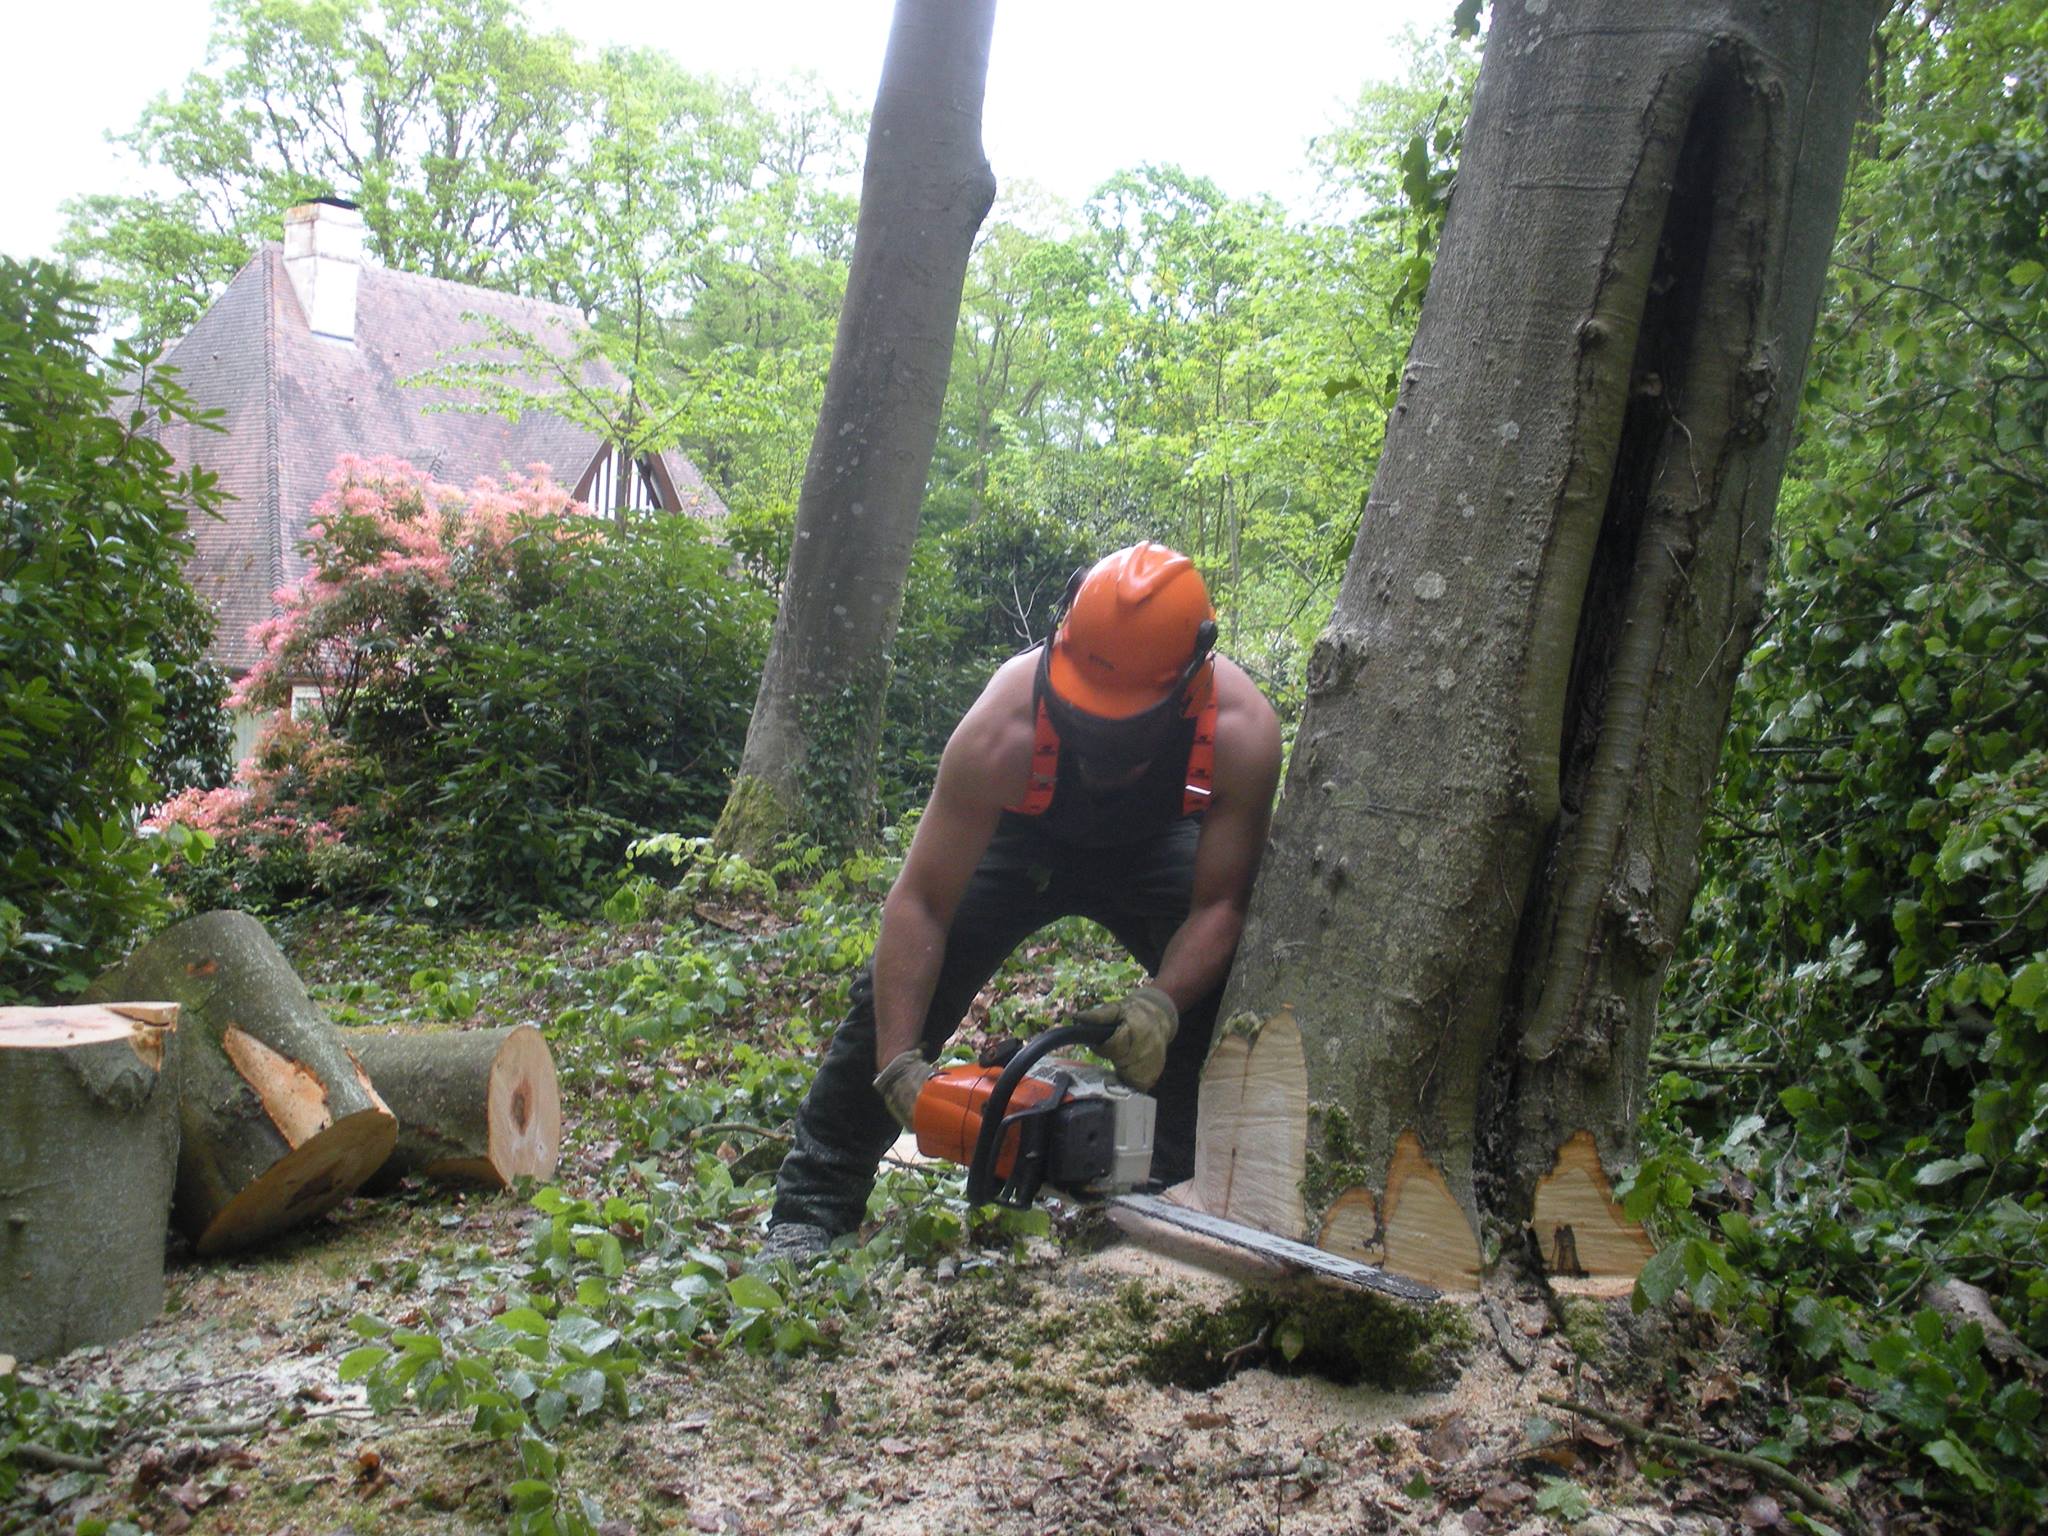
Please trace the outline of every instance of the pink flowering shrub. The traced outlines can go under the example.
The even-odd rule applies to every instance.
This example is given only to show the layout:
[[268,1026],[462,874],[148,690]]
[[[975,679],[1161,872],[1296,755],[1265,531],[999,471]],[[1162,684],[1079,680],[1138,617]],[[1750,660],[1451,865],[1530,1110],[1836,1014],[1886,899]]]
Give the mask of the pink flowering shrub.
[[222,906],[268,909],[302,898],[337,895],[366,881],[375,861],[366,851],[346,846],[343,835],[361,814],[355,801],[366,781],[346,747],[317,721],[296,721],[280,710],[264,728],[251,755],[240,762],[232,784],[211,790],[189,789],[169,799],[144,824],[144,831],[161,834],[175,825],[204,835],[212,846],[195,857],[191,840],[183,840],[163,870],[170,889],[193,911]]
[[250,630],[263,655],[231,695],[236,707],[284,707],[296,683],[317,687],[324,716],[333,730],[342,731],[364,689],[399,683],[420,661],[413,641],[468,622],[463,596],[506,586],[518,574],[520,534],[540,527],[555,539],[594,536],[600,528],[540,464],[500,483],[481,478],[467,490],[437,482],[399,458],[341,456],[310,516],[306,575],[274,594],[281,612]]
[[422,912],[466,916],[585,910],[613,878],[629,841],[652,830],[709,831],[743,740],[773,603],[731,576],[729,557],[692,518],[656,515],[615,523],[576,504],[541,470],[459,491],[394,460],[342,459],[312,515],[306,575],[278,593],[279,615],[256,630],[263,656],[235,694],[242,705],[284,710],[298,685],[319,690],[321,723],[277,726],[228,791],[180,798],[161,812],[166,823],[210,832],[216,847],[185,870],[180,885],[247,906],[343,894]]

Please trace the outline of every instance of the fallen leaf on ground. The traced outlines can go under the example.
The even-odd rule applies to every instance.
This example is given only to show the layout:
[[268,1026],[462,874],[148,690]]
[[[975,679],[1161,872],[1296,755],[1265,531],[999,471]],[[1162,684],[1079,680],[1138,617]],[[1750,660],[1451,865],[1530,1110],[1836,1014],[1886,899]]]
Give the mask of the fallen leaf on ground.
[[1699,1406],[1704,1409],[1720,1403],[1736,1401],[1739,1396],[1739,1385],[1733,1376],[1726,1372],[1715,1372],[1706,1377],[1701,1383],[1698,1396]]
[[1209,1429],[1223,1427],[1229,1423],[1228,1414],[1206,1410],[1197,1410],[1184,1414],[1183,1421],[1187,1427],[1199,1429]]
[[1765,1494],[1756,1494],[1745,1501],[1740,1512],[1741,1523],[1747,1528],[1753,1530],[1766,1530],[1780,1527],[1783,1523],[1781,1507],[1775,1499]]
[[1533,1496],[1533,1490],[1528,1485],[1512,1480],[1488,1488],[1478,1496],[1477,1506],[1488,1514],[1497,1515],[1506,1513]]
[[1469,1452],[1473,1439],[1473,1430],[1463,1415],[1454,1414],[1441,1421],[1423,1440],[1422,1449],[1430,1458],[1446,1466],[1455,1464]]

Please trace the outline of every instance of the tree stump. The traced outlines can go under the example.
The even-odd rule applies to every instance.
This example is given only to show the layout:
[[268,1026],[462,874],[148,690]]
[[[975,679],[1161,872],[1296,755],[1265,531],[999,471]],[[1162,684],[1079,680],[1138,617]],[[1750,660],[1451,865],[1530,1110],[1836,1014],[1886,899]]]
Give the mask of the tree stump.
[[391,1153],[397,1122],[261,924],[244,913],[221,911],[176,924],[137,951],[126,964],[98,979],[84,996],[101,1001],[148,996],[172,998],[183,1006],[180,1155],[173,1218],[203,1256],[241,1248],[312,1218],[352,1193]]
[[0,1007],[0,1351],[33,1360],[126,1336],[161,1311],[165,1238],[179,1145],[177,1007],[138,1003],[108,1007]]
[[412,1173],[429,1179],[478,1183],[502,1190],[523,1174],[543,1180],[553,1174],[560,1150],[562,1113],[556,1070],[546,1041],[536,1028],[523,1026],[427,1035],[401,1033],[351,1036],[351,1044],[373,1083],[400,1120],[396,1145],[375,1179],[382,1185]]

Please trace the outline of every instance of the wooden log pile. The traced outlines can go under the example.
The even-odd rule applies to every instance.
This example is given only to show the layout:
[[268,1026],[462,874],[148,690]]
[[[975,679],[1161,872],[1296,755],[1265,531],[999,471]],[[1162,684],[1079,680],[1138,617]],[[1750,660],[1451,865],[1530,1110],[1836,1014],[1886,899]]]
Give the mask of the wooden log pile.
[[261,924],[243,913],[215,912],[170,927],[94,983],[75,1006],[0,1008],[0,1352],[33,1360],[126,1335],[161,1310],[166,1229],[175,1224],[202,1257],[241,1250],[306,1222],[373,1182],[389,1185],[408,1175],[506,1188],[521,1176],[549,1177],[560,1151],[561,1104],[553,1060],[540,1033],[528,1026],[426,1036],[340,1032],[328,1021]]

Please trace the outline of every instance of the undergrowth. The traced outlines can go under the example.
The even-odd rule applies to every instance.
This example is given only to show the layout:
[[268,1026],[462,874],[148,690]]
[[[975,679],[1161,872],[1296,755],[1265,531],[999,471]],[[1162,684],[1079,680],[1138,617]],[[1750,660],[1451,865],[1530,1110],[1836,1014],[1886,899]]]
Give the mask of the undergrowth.
[[[558,1182],[532,1192],[528,1239],[517,1254],[454,1244],[374,1267],[372,1303],[352,1324],[361,1341],[341,1361],[342,1380],[363,1383],[377,1412],[462,1413],[474,1432],[506,1443],[517,1464],[505,1490],[511,1531],[527,1536],[594,1531],[601,1512],[568,1471],[569,1447],[583,1422],[639,1415],[638,1377],[655,1360],[701,1363],[726,1353],[779,1358],[839,1349],[905,1277],[970,1247],[1005,1249],[1050,1230],[1044,1211],[966,1210],[957,1169],[883,1167],[864,1228],[807,1269],[755,1260],[785,1134],[853,979],[872,954],[879,900],[898,868],[894,845],[833,865],[806,848],[767,871],[713,852],[703,840],[663,837],[634,845],[633,871],[604,906],[605,923],[585,926],[546,920],[515,935],[461,935],[379,919],[307,932],[323,1003],[344,1024],[404,1018],[427,1027],[472,1018],[541,1023],[552,1040],[572,1138]],[[1040,1005],[1015,1012],[1019,1028],[1043,1028],[1042,1012],[1123,983],[1129,966],[1073,927],[1070,958]],[[1042,946],[1018,964],[1043,966]]]

